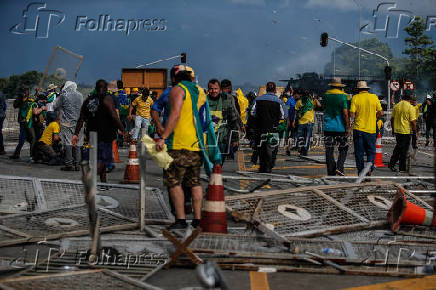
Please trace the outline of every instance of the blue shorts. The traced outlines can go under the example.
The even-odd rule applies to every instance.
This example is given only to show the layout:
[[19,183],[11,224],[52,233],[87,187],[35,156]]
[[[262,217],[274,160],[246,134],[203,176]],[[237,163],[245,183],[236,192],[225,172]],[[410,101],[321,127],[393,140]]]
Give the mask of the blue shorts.
[[99,142],[98,145],[97,158],[98,162],[103,164],[104,166],[108,166],[111,164],[112,160],[112,142]]

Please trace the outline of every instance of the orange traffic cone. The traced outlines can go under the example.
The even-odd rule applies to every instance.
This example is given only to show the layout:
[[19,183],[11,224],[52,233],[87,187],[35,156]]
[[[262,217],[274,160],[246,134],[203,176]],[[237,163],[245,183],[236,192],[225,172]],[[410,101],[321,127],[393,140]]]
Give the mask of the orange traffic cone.
[[388,212],[387,217],[388,221],[391,226],[391,230],[395,232],[399,230],[401,224],[417,225],[430,226],[436,226],[436,217],[433,219],[433,212],[429,210],[426,210],[417,205],[406,200],[406,197],[403,189],[399,189],[391,207]]
[[227,234],[227,225],[225,205],[224,194],[224,190],[222,180],[221,171],[221,167],[219,164],[215,164],[213,169],[213,173],[211,174],[207,193],[207,197],[204,203],[204,205],[201,222],[201,227],[203,232],[222,233]]
[[115,140],[113,140],[112,148],[113,154],[113,158],[115,163],[119,163],[120,162],[118,150],[117,141]]
[[140,180],[139,161],[137,156],[136,147],[136,142],[132,140],[130,144],[128,160],[128,163],[125,170],[124,179],[120,182],[123,184],[138,184]]
[[376,143],[376,151],[374,165],[377,168],[381,167],[385,167],[387,166],[383,164],[383,159],[382,144],[381,142],[382,140],[380,132],[379,132],[377,136]]

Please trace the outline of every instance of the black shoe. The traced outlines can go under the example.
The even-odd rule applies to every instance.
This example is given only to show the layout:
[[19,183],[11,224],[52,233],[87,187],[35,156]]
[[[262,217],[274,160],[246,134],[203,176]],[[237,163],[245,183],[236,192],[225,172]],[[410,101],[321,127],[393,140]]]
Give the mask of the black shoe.
[[6,151],[2,150],[1,152],[0,150],[0,155],[6,155]]
[[9,159],[14,159],[15,160],[20,158],[20,156],[16,154],[12,154],[14,155],[9,156]]
[[76,165],[74,168],[75,171],[80,171],[80,166]]
[[388,165],[388,168],[393,172],[398,172],[398,171],[395,167],[395,166]]
[[176,219],[176,221],[171,225],[166,228],[169,230],[173,230],[186,229],[188,225],[185,219]]
[[72,166],[66,166],[59,168],[63,171],[75,171],[75,168]]
[[199,219],[193,219],[191,223],[191,226],[194,228],[196,228],[200,226],[201,220]]
[[106,173],[110,173],[115,169],[115,165],[111,165],[113,166],[111,168],[107,168],[106,171]]
[[288,150],[286,150],[286,155],[289,156],[291,155],[291,152]]
[[425,146],[426,148],[429,144],[429,141],[426,141]]

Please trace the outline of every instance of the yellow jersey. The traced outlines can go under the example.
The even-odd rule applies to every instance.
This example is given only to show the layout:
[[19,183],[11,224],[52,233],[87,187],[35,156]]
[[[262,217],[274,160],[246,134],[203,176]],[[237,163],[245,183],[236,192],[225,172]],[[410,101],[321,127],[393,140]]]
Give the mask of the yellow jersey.
[[43,132],[43,133],[39,141],[49,146],[52,146],[53,144],[53,135],[55,134],[59,134],[60,132],[60,127],[58,123],[56,122],[51,122]]
[[379,100],[377,96],[366,91],[361,92],[361,93],[354,95],[351,101],[350,112],[355,114],[354,124],[353,129],[361,131],[372,134],[376,134],[376,124],[377,118],[376,116],[377,112],[382,111],[382,108]]
[[[168,150],[181,150],[183,149],[191,151],[200,151],[200,148],[195,125],[195,120],[192,108],[192,100],[191,93],[195,93],[189,90],[187,86],[183,84],[185,82],[181,82],[177,85],[184,90],[185,96],[182,107],[179,119],[173,131],[168,139]],[[198,94],[199,94],[197,107],[206,102],[206,96],[203,89],[197,86]]]
[[143,96],[139,96],[132,102],[132,106],[138,107],[136,109],[136,115],[143,117],[141,118],[149,119],[151,115],[150,113],[151,107],[153,104],[153,99],[150,97],[149,96],[145,102],[142,97]]
[[411,122],[417,119],[415,107],[410,104],[410,102],[403,100],[395,105],[392,113],[392,117],[394,120],[394,133],[399,134],[411,134],[411,126],[410,122]]
[[[311,100],[313,107],[312,105],[312,109],[306,112],[305,113],[302,117],[298,119],[298,124],[301,125],[309,123],[314,123],[315,110],[314,112],[314,110],[316,102],[313,100]],[[295,106],[295,110],[298,111],[301,109],[302,105],[302,101],[301,99],[297,101]]]

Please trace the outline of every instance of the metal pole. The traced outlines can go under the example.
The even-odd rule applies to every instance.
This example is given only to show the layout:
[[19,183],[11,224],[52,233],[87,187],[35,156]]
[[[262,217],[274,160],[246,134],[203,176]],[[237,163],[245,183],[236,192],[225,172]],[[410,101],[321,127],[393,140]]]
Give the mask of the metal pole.
[[336,42],[333,48],[333,77],[335,77],[336,69],[335,56],[336,46]]
[[391,109],[391,101],[390,86],[390,80],[388,80],[388,84],[387,84],[388,86],[387,91],[388,89],[387,93],[388,91],[388,105],[387,107],[389,112]]
[[95,190],[96,193],[97,191],[97,146],[97,132],[92,131],[94,132],[90,132],[90,144],[89,159],[91,171],[92,179],[92,186]]
[[[140,229],[141,231],[145,231],[146,198],[146,150],[144,144],[140,141],[140,154],[139,158],[140,166]],[[141,140],[143,135],[147,134],[146,128],[141,128],[140,140]]]

